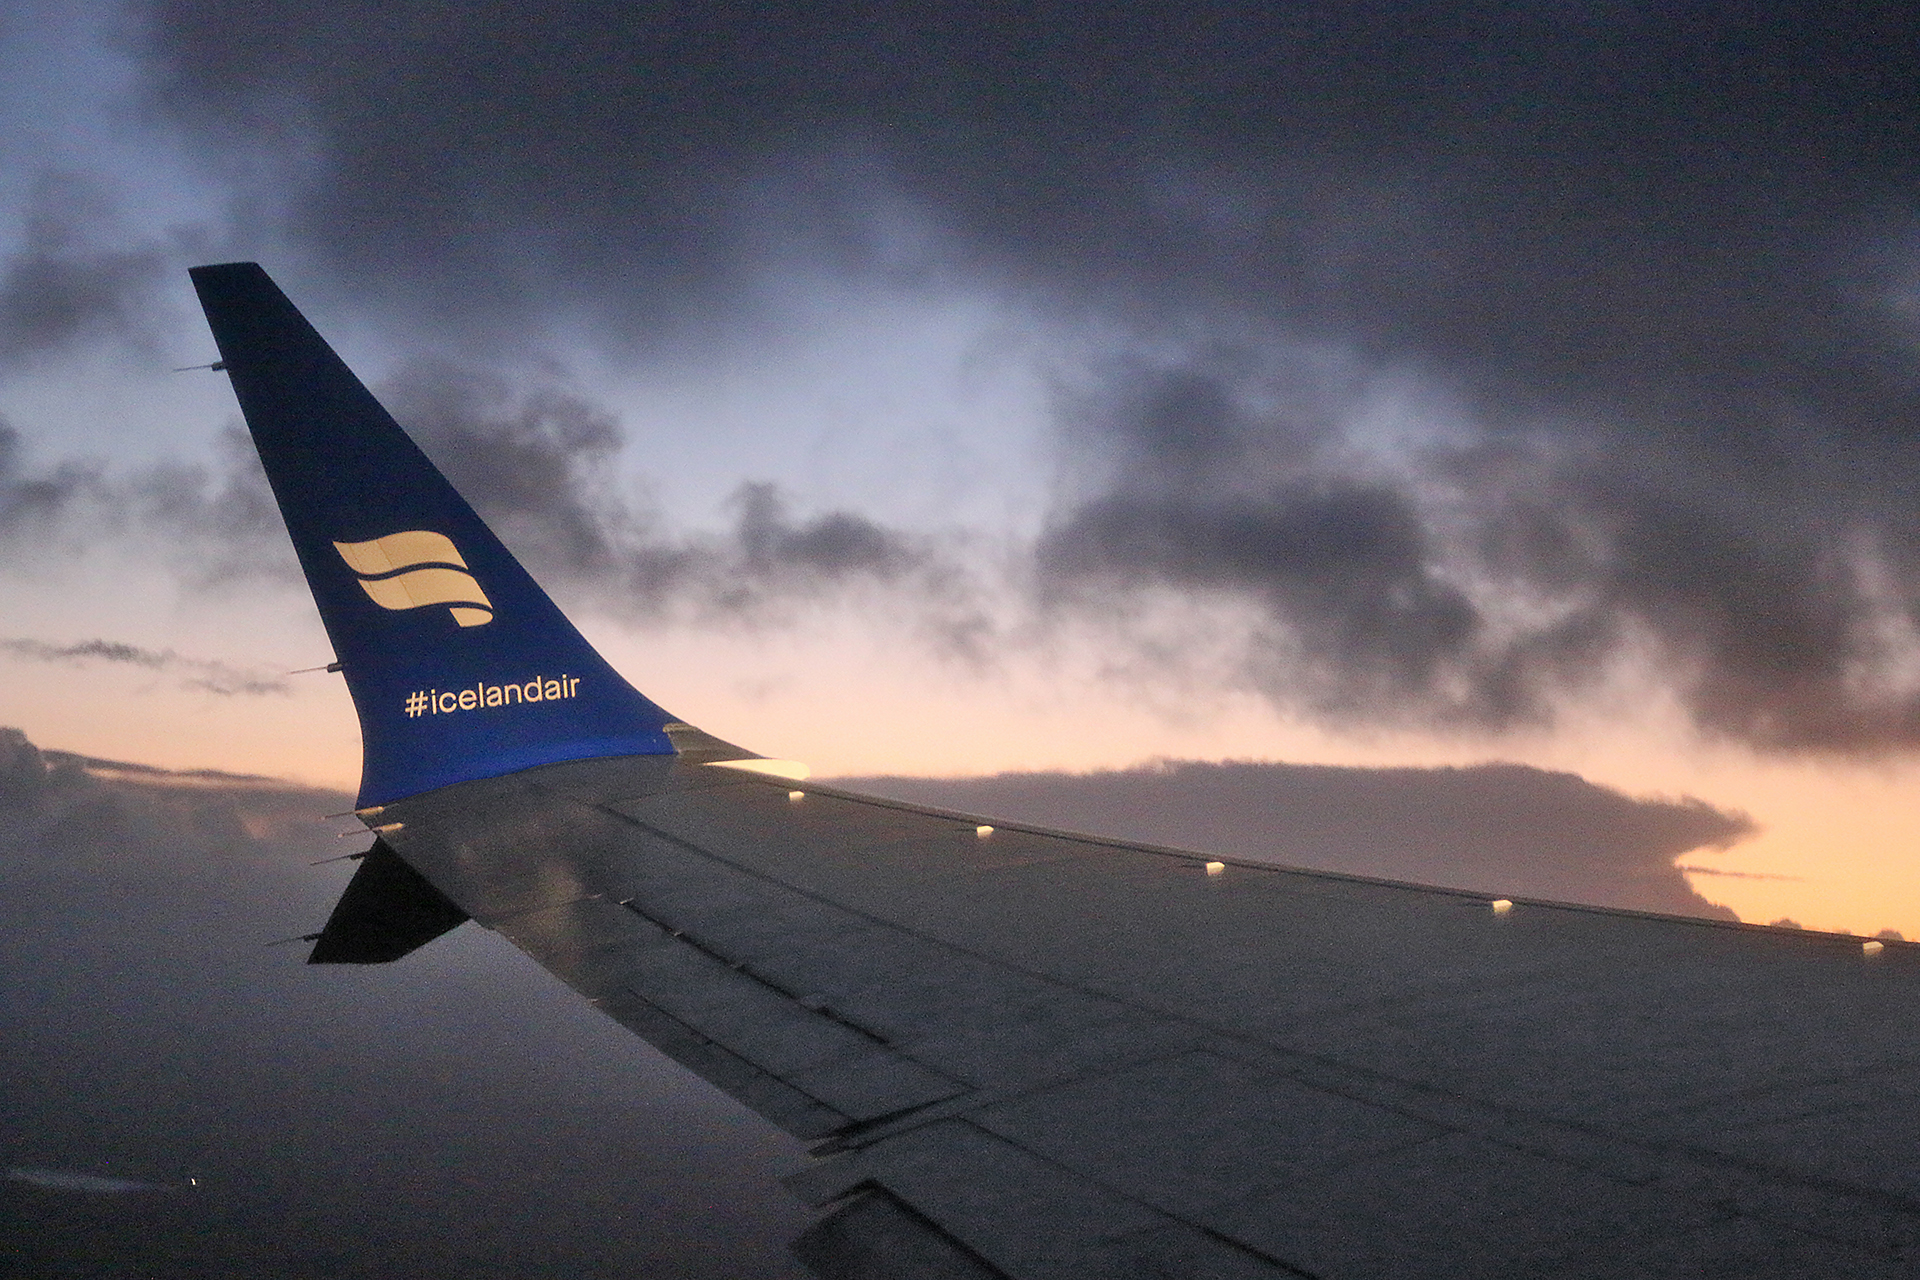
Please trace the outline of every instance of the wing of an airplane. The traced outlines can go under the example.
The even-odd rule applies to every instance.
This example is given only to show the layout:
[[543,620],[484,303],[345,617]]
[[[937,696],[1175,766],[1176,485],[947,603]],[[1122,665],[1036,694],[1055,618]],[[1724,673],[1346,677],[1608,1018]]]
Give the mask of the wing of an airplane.
[[604,663],[257,266],[228,263],[191,273],[361,715],[366,751],[360,814],[376,836],[312,959],[392,960],[469,917],[507,937],[605,1013],[815,1148],[817,1163],[789,1181],[823,1216],[795,1249],[823,1277],[1652,1277],[1891,1277],[1920,1271],[1920,948],[1840,936],[1521,901],[1239,862],[1016,826],[792,782],[770,763],[673,720]]

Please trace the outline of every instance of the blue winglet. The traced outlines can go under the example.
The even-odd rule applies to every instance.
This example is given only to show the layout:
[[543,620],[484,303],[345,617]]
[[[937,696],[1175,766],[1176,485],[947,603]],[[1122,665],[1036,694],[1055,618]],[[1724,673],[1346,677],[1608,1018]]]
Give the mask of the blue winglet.
[[631,686],[592,647],[267,275],[253,262],[192,267],[194,284],[359,714],[364,752],[359,802],[363,808],[458,782],[555,762],[612,755],[673,753],[666,712]]

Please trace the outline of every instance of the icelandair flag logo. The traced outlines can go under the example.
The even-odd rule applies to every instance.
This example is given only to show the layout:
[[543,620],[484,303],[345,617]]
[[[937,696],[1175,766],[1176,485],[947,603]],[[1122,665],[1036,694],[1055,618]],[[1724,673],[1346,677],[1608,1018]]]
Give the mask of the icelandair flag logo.
[[388,610],[405,610],[446,604],[453,619],[462,627],[481,626],[493,620],[493,608],[452,541],[440,533],[415,529],[357,543],[332,542],[341,557],[359,577],[361,587],[376,604]]

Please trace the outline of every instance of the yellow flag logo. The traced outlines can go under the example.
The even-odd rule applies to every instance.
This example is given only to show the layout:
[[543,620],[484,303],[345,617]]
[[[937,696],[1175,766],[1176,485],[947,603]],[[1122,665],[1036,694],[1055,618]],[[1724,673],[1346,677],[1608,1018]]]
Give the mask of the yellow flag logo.
[[399,532],[361,543],[332,542],[344,561],[360,577],[360,585],[374,602],[387,610],[405,610],[445,604],[455,621],[462,627],[480,626],[492,620],[493,608],[452,541],[440,533],[419,530]]

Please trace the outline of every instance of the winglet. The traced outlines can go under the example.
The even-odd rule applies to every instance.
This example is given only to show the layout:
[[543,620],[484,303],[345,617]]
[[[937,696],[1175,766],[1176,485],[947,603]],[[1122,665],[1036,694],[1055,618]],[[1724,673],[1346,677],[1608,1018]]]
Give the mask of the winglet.
[[364,752],[359,808],[443,786],[558,761],[615,755],[672,753],[667,713],[632,687],[591,646],[257,264],[235,263],[191,268],[190,273],[359,714]]

